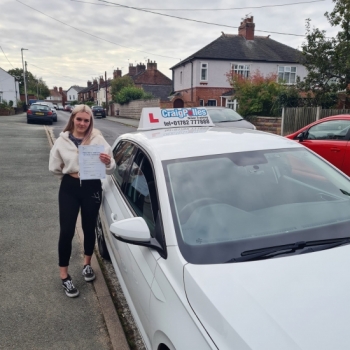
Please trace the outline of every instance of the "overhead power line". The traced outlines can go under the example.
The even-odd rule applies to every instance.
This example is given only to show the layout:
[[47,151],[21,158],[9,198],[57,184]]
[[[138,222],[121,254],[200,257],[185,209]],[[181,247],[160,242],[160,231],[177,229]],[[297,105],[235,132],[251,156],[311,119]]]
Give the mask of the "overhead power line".
[[3,53],[8,62],[10,63],[13,68],[14,68],[14,67],[7,57],[1,46],[0,45],[1,50]]
[[113,41],[108,40],[95,35],[83,30],[66,23],[55,18],[51,16],[24,3],[18,0],[15,0],[18,2],[24,6],[25,6],[47,17],[51,18],[51,19],[71,28],[90,36],[95,38],[109,43],[114,45],[132,50],[136,52],[140,52],[155,56],[180,60],[180,58],[169,56],[156,54],[153,52],[149,52],[135,49],[131,47],[125,46],[117,43]]
[[[193,22],[210,25],[229,28],[238,28],[240,27],[209,22],[198,20],[191,19],[172,15],[156,12],[139,8],[131,6],[124,5],[117,3],[104,0],[99,0],[97,1],[109,4],[112,4],[118,7],[126,8],[158,15],[177,19]],[[287,33],[271,31],[259,30],[256,29],[255,31],[260,32],[278,34],[282,35],[297,36],[303,37],[306,35]]]
[[[255,6],[236,7],[226,8],[148,8],[142,7],[138,9],[142,10],[163,11],[197,11],[195,12],[202,11],[226,11],[230,10],[251,9],[268,8],[289,6],[303,4],[319,2],[327,1],[325,0],[314,0],[310,1],[297,2],[282,4],[278,4]],[[84,1],[78,0],[72,0],[70,1],[77,2],[88,3],[90,4],[104,6],[114,6],[112,5],[107,5]]]

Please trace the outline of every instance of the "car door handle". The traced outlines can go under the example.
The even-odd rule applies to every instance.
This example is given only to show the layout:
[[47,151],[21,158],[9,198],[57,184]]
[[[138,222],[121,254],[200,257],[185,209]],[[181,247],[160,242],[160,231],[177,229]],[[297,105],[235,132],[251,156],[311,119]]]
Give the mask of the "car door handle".
[[111,213],[111,219],[113,222],[117,221],[117,215],[113,213]]
[[334,152],[340,152],[340,149],[339,148],[331,147],[331,151]]

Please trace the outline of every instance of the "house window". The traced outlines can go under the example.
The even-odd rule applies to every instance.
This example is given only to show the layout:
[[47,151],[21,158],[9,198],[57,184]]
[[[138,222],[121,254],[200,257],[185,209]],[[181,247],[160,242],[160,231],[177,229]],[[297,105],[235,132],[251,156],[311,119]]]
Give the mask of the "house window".
[[180,75],[180,83],[182,86],[183,80],[183,73],[181,70]]
[[199,101],[199,106],[204,106],[204,101],[205,100],[201,99]]
[[71,95],[69,95],[69,100],[71,100]]
[[209,99],[207,105],[208,106],[217,106],[217,101],[214,99]]
[[234,110],[237,111],[238,107],[238,104],[237,99],[231,100],[233,99],[230,99],[226,100],[226,107]]
[[296,67],[288,66],[279,66],[278,69],[278,78],[279,82],[283,82],[286,84],[295,84],[296,82]]
[[0,92],[0,103],[4,102],[3,101],[3,92]]
[[248,78],[250,74],[250,65],[240,64],[232,64],[232,66],[231,68],[234,73],[239,75],[243,77],[244,78]]
[[203,81],[207,81],[208,79],[208,64],[206,63],[201,63],[200,80]]

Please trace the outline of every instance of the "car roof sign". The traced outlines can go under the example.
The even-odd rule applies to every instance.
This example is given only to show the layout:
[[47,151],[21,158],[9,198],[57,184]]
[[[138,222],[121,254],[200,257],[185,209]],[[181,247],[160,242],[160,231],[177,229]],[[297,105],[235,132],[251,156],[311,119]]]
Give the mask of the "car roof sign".
[[137,130],[142,131],[148,130],[163,129],[183,127],[202,127],[215,126],[205,108],[198,107],[184,108],[162,109],[158,107],[154,107],[152,108],[143,108],[142,111],[140,120],[139,125]]

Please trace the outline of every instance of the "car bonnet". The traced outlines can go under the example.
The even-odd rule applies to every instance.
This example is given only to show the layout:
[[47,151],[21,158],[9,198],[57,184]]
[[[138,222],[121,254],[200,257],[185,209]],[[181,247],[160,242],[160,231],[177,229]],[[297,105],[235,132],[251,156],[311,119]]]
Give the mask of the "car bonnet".
[[195,265],[187,264],[184,271],[185,290],[190,304],[200,321],[219,349],[254,349],[265,350],[278,349],[289,350],[293,349],[314,350],[344,349],[349,348],[350,336],[348,329],[350,322],[350,275],[348,269],[350,265],[350,246],[348,245],[323,251],[266,260],[238,263],[211,265]]

